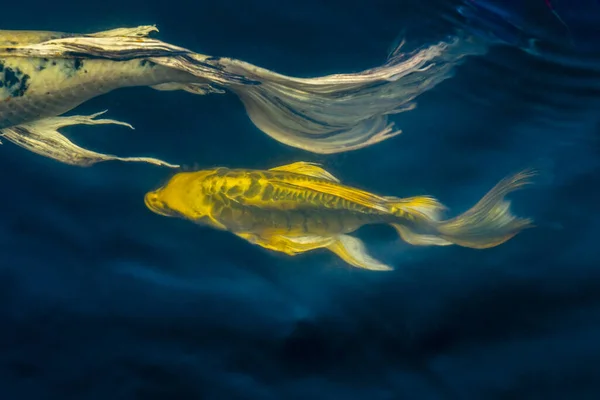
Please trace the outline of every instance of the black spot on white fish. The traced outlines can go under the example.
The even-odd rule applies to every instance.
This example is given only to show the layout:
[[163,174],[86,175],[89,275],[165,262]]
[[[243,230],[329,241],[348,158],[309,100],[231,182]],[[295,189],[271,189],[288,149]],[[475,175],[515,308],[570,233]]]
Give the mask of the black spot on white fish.
[[37,67],[38,72],[39,71],[43,71],[42,70],[46,69],[49,61],[47,58],[42,58],[44,59],[41,59]]
[[80,70],[83,66],[84,64],[82,59],[80,58],[76,58],[73,63],[73,67],[75,71],[76,71]]
[[140,65],[141,67],[145,67],[147,66],[151,68],[155,67],[157,65],[154,62],[144,59],[140,61]]
[[8,93],[8,97],[20,97],[24,95],[28,89],[30,84],[29,82],[30,76],[24,73],[18,68],[13,68],[6,65],[0,59],[0,87],[5,89]]
[[17,72],[11,68],[5,68],[3,81],[4,81],[6,87],[10,87],[15,85],[18,84],[19,80],[17,77]]
[[67,62],[66,65],[63,65],[63,71],[66,76],[70,78],[71,77],[75,75],[75,72],[73,64],[71,62]]
[[22,78],[16,90],[12,92],[12,96],[15,97],[21,97],[25,94],[29,87],[29,82],[30,76],[25,74]]
[[[59,62],[59,66],[66,77],[70,78],[74,76],[81,70],[84,65],[83,59],[79,58],[73,58],[71,59],[66,59]],[[54,61],[52,65],[57,65]]]

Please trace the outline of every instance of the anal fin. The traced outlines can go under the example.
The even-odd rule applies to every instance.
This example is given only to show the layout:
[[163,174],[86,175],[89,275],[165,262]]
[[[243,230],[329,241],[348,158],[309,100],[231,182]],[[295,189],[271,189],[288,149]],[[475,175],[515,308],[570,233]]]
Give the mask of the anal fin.
[[387,265],[382,263],[371,256],[366,251],[366,247],[363,241],[357,238],[347,235],[340,235],[336,238],[335,242],[328,246],[328,249],[334,253],[346,262],[354,267],[371,270],[380,271],[389,271],[394,269]]

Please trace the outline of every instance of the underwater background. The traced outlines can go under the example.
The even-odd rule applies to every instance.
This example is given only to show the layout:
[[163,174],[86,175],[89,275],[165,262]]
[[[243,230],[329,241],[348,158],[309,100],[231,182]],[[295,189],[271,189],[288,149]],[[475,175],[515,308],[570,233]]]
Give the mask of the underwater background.
[[600,254],[598,250],[600,153],[600,2],[588,0],[554,1],[287,0],[141,1],[35,1],[2,4],[1,29],[53,30],[86,33],[127,26],[158,24],[157,38],[205,54],[234,57],[284,74],[305,77],[359,71],[381,64],[393,46],[406,37],[409,49],[432,43],[460,28],[470,30],[491,45],[486,55],[468,57],[451,78],[417,98],[417,109],[393,117],[403,134],[363,150],[326,156],[308,153],[276,142],[252,125],[236,95],[195,96],[184,92],[161,92],[146,88],[123,88],[87,102],[69,114],[88,114],[108,109],[107,117],[129,122],[136,130],[115,126],[65,128],[64,132],[84,147],[121,155],[148,155],[200,169],[218,166],[264,169],[297,161],[317,161],[346,184],[389,196],[434,195],[447,205],[453,215],[466,210],[502,177],[531,165],[545,172],[537,185],[511,195],[516,214],[533,217],[537,225],[498,247],[481,251],[457,247],[412,247],[398,239],[393,229],[382,225],[359,230],[372,255],[396,267],[394,272],[380,273],[352,268],[329,252],[313,252],[294,257],[268,252],[228,233],[157,215],[144,208],[143,195],[164,183],[173,172],[149,165],[109,162],[83,168],[61,164],[7,143],[0,147],[2,198],[0,217],[0,399],[559,399],[598,399],[600,393]]

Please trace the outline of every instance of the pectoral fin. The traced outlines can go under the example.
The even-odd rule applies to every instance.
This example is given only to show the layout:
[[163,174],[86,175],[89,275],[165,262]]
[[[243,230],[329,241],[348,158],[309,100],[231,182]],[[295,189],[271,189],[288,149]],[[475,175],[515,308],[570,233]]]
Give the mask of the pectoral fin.
[[88,125],[111,124],[122,125],[132,128],[130,124],[110,119],[93,119],[105,112],[101,112],[88,116],[73,116],[48,118],[0,130],[0,136],[26,149],[67,164],[81,166],[89,166],[98,162],[113,160],[135,162],[145,162],[156,165],[177,168],[178,166],[151,157],[120,157],[113,155],[99,153],[79,147],[59,132],[60,128],[72,125]]
[[393,268],[380,262],[369,255],[366,251],[364,242],[357,238],[347,235],[339,235],[334,243],[328,246],[328,249],[337,255],[349,264],[358,268],[380,271],[386,271],[393,270]]
[[306,162],[297,162],[290,164],[281,166],[270,169],[270,171],[282,171],[291,172],[295,173],[314,177],[328,180],[339,183],[340,180],[324,169],[319,166],[319,164]]
[[259,235],[251,233],[236,233],[236,235],[252,243],[273,251],[282,252],[288,255],[293,256],[297,254],[329,246],[335,241],[335,238],[312,235],[305,236],[291,237],[279,235]]

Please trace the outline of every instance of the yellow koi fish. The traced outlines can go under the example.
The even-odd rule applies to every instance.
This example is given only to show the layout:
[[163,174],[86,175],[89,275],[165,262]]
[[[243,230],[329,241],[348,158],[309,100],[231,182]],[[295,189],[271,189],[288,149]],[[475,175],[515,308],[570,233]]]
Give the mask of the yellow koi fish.
[[341,184],[339,180],[316,163],[298,162],[266,170],[254,170],[219,168],[190,172],[177,173],[162,187],[145,195],[145,204],[150,210],[160,215],[182,218],[230,232],[250,242],[268,249],[293,255],[321,248],[327,248],[352,266],[372,270],[389,270],[393,269],[368,255],[363,242],[349,234],[368,224],[388,224],[395,228],[403,240],[413,245],[433,245],[442,246],[454,244],[471,248],[482,249],[500,245],[531,225],[532,221],[513,216],[504,197],[509,193],[530,183],[535,172],[524,171],[503,180],[492,189],[471,209],[453,219],[441,220],[441,212],[446,208],[433,197],[423,196],[404,198],[377,195]]

